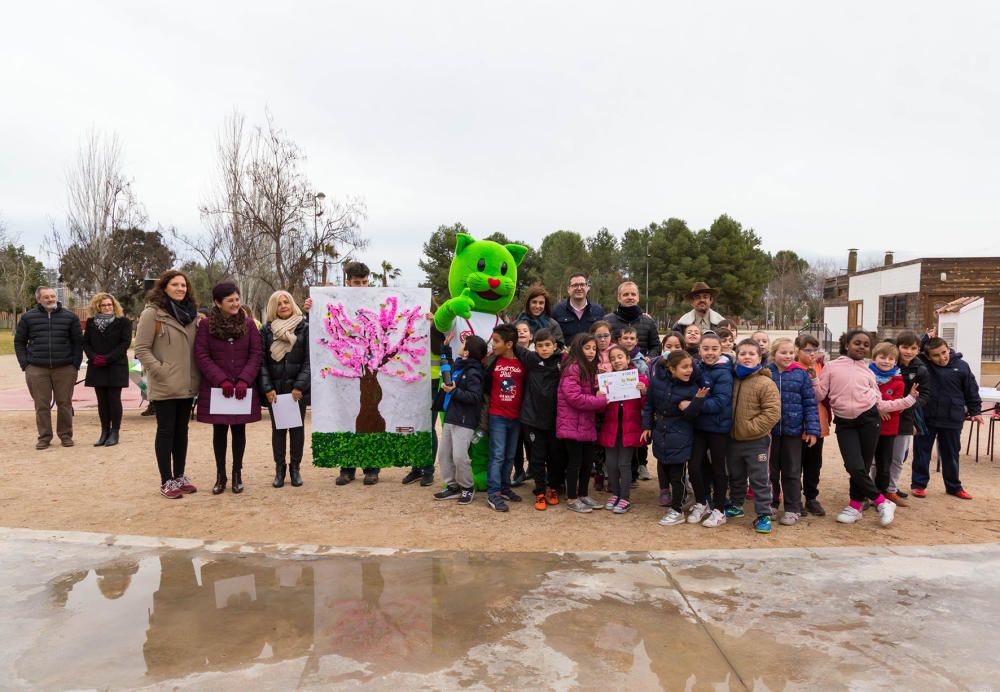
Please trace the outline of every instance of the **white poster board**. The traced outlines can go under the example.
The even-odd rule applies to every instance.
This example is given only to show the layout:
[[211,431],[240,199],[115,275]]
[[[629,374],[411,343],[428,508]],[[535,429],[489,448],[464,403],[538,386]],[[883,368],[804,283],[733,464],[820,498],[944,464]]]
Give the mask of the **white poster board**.
[[431,446],[430,351],[430,322],[424,318],[431,304],[430,289],[322,287],[310,289],[313,305],[309,316],[313,447],[314,464],[325,466],[381,467],[432,464]]
[[638,369],[632,369],[598,374],[598,389],[606,394],[608,402],[622,401],[641,398],[641,394],[638,389],[639,379]]

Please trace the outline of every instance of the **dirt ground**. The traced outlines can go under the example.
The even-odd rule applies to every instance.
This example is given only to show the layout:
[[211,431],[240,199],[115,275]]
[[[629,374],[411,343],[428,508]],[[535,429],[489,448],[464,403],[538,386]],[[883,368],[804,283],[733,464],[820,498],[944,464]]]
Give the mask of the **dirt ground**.
[[806,517],[798,527],[776,527],[770,536],[756,535],[747,519],[735,520],[716,530],[693,525],[658,526],[657,481],[642,482],[633,492],[634,510],[623,516],[601,510],[585,516],[567,511],[562,504],[539,513],[530,501],[514,504],[508,515],[491,512],[481,493],[470,507],[432,500],[434,489],[399,483],[406,470],[385,469],[377,486],[363,486],[360,480],[342,488],[334,486],[335,470],[311,467],[308,454],[303,467],[304,487],[271,488],[270,427],[266,420],[249,427],[243,494],[210,495],[214,474],[210,426],[192,422],[188,474],[200,490],[179,500],[168,500],[158,495],[158,476],[152,449],[155,421],[127,410],[120,445],[108,449],[90,446],[99,433],[96,410],[78,411],[75,422],[76,447],[37,451],[33,412],[0,411],[0,423],[7,432],[0,469],[0,526],[275,543],[317,544],[334,546],[517,551],[593,551],[719,548],[935,544],[1000,541],[1000,522],[989,508],[1000,502],[1000,462],[962,457],[962,481],[976,499],[964,501],[945,495],[939,475],[933,477],[927,500],[912,499],[888,529],[880,528],[873,510],[857,526],[838,525],[833,516],[847,501],[847,479],[832,437],[826,447],[820,497],[829,513],[826,517]]

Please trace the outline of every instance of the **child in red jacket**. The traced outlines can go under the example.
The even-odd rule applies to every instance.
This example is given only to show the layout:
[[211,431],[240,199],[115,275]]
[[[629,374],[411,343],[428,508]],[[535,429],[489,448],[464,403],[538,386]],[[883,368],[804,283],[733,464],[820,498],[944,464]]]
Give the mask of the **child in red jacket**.
[[[875,452],[874,481],[876,486],[886,497],[897,505],[903,507],[908,505],[897,493],[888,490],[891,480],[890,476],[895,440],[899,430],[901,411],[894,411],[890,413],[881,413],[882,420],[879,439]],[[898,350],[894,343],[882,342],[875,346],[869,367],[875,376],[883,401],[893,401],[904,397],[905,383],[897,368]]]
[[[630,509],[630,490],[632,478],[632,460],[634,448],[641,447],[642,413],[648,381],[644,376],[638,374],[640,398],[611,402],[605,408],[597,442],[605,449],[605,467],[610,488],[612,494],[604,508],[622,515]],[[636,370],[627,350],[623,346],[613,345],[609,351],[609,358],[613,371]]]

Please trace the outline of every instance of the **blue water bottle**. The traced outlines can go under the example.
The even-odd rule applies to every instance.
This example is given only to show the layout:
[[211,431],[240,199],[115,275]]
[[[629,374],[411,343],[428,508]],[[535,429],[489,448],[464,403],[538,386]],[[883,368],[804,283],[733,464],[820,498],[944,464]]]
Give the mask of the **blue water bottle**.
[[444,346],[442,349],[440,360],[440,378],[442,383],[451,386],[452,380],[451,348]]

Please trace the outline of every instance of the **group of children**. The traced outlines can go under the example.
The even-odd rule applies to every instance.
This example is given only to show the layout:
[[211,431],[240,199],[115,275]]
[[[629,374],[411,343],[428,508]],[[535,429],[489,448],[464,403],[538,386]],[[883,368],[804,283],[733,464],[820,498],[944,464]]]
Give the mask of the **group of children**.
[[[564,351],[548,328],[531,332],[528,324],[500,324],[492,331],[490,347],[480,337],[468,336],[453,367],[452,382],[441,384],[434,408],[445,413],[439,457],[445,487],[434,498],[468,504],[475,496],[468,448],[477,428],[489,432],[487,504],[500,513],[522,499],[512,488],[512,466],[519,446],[527,450],[528,474],[534,483],[535,509],[541,511],[561,503],[578,514],[603,509],[619,514],[628,513],[646,446],[651,444],[658,471],[663,526],[692,523],[713,529],[744,515],[744,501],[753,499],[755,531],[769,534],[781,508],[780,524],[794,527],[804,514],[826,515],[818,499],[823,442],[835,422],[838,444],[850,482],[850,502],[835,518],[842,524],[856,523],[867,506],[875,507],[882,527],[892,523],[897,506],[907,506],[900,478],[915,432],[922,432],[916,443],[911,493],[924,498],[931,447],[937,438],[948,494],[971,500],[958,479],[958,436],[966,416],[979,416],[978,386],[967,365],[941,339],[922,340],[910,331],[873,347],[871,334],[856,328],[840,337],[840,357],[825,364],[817,339],[808,334],[771,341],[763,331],[737,343],[735,324],[703,332],[693,325],[662,338],[662,353],[650,358],[638,351],[636,330],[625,327],[613,337],[611,324],[598,320],[587,333],[576,334]],[[610,402],[598,386],[598,373],[637,369],[639,398]],[[591,476],[602,484],[606,477],[609,498],[603,502],[590,496]]]

